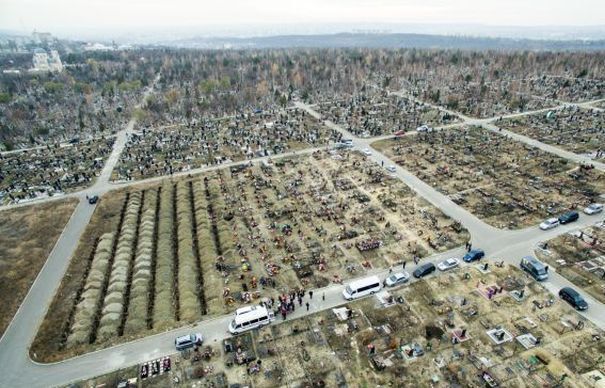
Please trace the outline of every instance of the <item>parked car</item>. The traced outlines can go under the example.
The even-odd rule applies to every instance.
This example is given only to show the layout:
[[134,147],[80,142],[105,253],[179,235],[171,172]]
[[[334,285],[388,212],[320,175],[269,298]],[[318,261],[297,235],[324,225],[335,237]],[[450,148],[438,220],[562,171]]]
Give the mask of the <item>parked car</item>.
[[203,338],[201,333],[193,333],[191,334],[182,336],[175,338],[175,344],[176,350],[180,351],[186,349],[191,348],[197,345],[198,346],[202,344]]
[[483,250],[479,249],[473,249],[465,254],[462,259],[466,262],[471,262],[479,260],[485,256],[485,254]]
[[557,218],[550,218],[544,221],[539,225],[540,229],[544,230],[548,230],[556,227],[559,226],[559,219]]
[[397,285],[402,284],[408,281],[410,277],[409,273],[405,271],[401,272],[394,273],[387,277],[385,281],[387,286],[389,287],[393,287]]
[[540,261],[532,256],[526,256],[521,259],[520,266],[523,270],[530,274],[535,280],[540,281],[546,280],[548,277],[548,267],[546,266]]
[[566,224],[572,222],[577,221],[579,217],[579,213],[576,211],[571,211],[561,215],[558,219],[560,224]]
[[456,258],[449,258],[437,264],[437,268],[441,271],[445,271],[450,270],[459,266],[459,260]]
[[396,171],[396,167],[393,165],[391,165],[387,167],[386,170],[392,173],[395,173]]
[[415,270],[414,270],[413,274],[415,278],[421,278],[426,276],[430,274],[436,270],[436,268],[434,264],[430,262],[421,265]]
[[90,204],[92,205],[97,203],[99,198],[97,195],[95,195],[88,198],[89,205]]
[[431,132],[432,130],[432,128],[427,125],[422,125],[418,127],[417,127],[416,131],[419,132]]
[[559,292],[559,297],[569,303],[573,307],[578,310],[587,310],[588,306],[587,302],[583,298],[577,291],[570,287],[563,287]]
[[364,150],[362,151],[364,155],[369,156],[373,155],[372,154],[372,152],[368,149],[370,148],[364,148],[366,149],[362,149]]
[[584,213],[588,215],[591,215],[599,213],[603,211],[603,204],[597,203],[593,203],[584,209]]

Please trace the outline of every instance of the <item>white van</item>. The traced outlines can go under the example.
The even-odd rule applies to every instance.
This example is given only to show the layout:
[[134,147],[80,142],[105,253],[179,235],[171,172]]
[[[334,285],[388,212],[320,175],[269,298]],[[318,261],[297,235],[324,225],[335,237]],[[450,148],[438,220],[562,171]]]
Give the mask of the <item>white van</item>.
[[256,306],[249,306],[238,309],[236,311],[234,319],[229,323],[229,332],[232,334],[237,334],[269,324],[274,320],[274,313],[262,306],[258,305]]
[[345,299],[350,300],[362,297],[371,294],[375,293],[381,289],[381,284],[380,279],[376,276],[372,276],[366,278],[360,279],[352,282],[347,285],[343,291],[343,295]]

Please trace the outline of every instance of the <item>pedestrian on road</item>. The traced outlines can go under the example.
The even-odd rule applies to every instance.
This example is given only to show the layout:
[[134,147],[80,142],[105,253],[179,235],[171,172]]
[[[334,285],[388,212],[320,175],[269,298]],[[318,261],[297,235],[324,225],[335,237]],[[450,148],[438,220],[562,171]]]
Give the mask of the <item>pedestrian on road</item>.
[[382,160],[381,163],[382,167],[384,167],[384,160]]
[[313,296],[313,292],[311,289],[309,292],[309,297],[311,300]]
[[309,311],[310,304],[308,303],[310,302],[306,302],[306,310]]
[[282,309],[281,313],[283,320],[286,320],[287,313],[285,309]]
[[407,261],[404,260],[402,265],[402,269],[405,269],[406,267]]
[[322,293],[322,301],[325,301],[325,293],[326,292]]
[[382,282],[383,288],[386,288],[386,280],[383,280],[383,284]]
[[389,273],[390,275],[393,271],[393,269],[392,264],[389,269]]
[[419,261],[418,257],[416,256],[415,255],[413,259],[415,264],[416,265],[417,265]]

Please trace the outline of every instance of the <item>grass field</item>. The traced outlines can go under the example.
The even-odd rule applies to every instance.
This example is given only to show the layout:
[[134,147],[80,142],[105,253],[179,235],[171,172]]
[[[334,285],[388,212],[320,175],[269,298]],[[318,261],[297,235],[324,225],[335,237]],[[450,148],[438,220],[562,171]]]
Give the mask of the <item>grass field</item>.
[[0,306],[0,335],[3,334],[48,256],[77,204],[77,200],[72,199],[0,212],[0,293],[3,297],[3,302]]

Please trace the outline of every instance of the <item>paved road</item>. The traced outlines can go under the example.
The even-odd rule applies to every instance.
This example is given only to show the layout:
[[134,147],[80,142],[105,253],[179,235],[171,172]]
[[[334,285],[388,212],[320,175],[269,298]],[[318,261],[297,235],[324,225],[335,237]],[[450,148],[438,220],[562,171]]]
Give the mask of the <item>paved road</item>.
[[[210,342],[218,341],[227,336],[226,329],[230,316],[225,316],[201,322],[193,327],[181,329],[148,337],[118,346],[91,353],[56,364],[36,364],[28,358],[28,348],[61,280],[82,233],[90,219],[95,207],[87,204],[83,197],[95,191],[106,192],[120,187],[164,179],[160,177],[147,180],[113,185],[108,183],[111,172],[125,143],[127,132],[131,130],[134,123],[130,122],[128,126],[118,134],[118,141],[99,178],[92,188],[72,195],[80,198],[80,203],[9,327],[0,341],[0,386],[17,386],[40,387],[59,385],[105,373],[158,357],[173,352],[173,337],[194,330],[202,331]],[[397,166],[395,175],[423,197],[459,222],[470,231],[474,246],[484,248],[488,256],[517,265],[520,257],[532,253],[538,242],[596,222],[599,218],[582,215],[577,223],[567,225],[545,232],[533,227],[516,231],[502,231],[488,225],[402,168]],[[309,314],[345,303],[341,295],[342,285],[333,285],[317,292]],[[591,308],[581,314],[601,328],[605,328],[605,307],[587,296]],[[553,272],[549,280],[543,283],[546,288],[555,292],[561,287],[571,285],[566,279]],[[358,139],[344,132],[349,137],[353,137],[355,150],[367,149],[375,139]],[[423,260],[437,261],[452,256],[460,256],[463,252],[458,249]],[[377,163],[394,164],[384,155],[373,149],[371,159]],[[182,173],[178,175],[191,174],[205,170],[221,168],[230,166],[226,164]],[[306,311],[298,309],[290,319],[306,315]],[[345,131],[334,123],[325,124],[340,131]],[[491,120],[468,120],[473,123],[480,121],[483,125]],[[376,270],[380,276],[386,276],[386,271]],[[315,150],[304,150],[296,154],[310,153]],[[327,296],[324,303],[319,296],[323,293]],[[406,270],[413,271],[414,266],[410,265]]]

